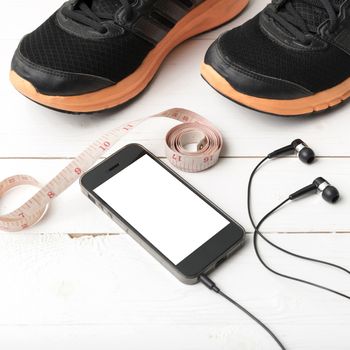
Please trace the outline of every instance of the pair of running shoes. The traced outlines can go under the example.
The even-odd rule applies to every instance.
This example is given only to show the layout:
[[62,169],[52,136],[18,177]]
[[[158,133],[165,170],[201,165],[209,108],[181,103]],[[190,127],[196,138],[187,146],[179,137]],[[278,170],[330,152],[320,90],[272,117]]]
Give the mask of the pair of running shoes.
[[[42,25],[22,39],[13,57],[10,75],[11,82],[19,92],[35,102],[56,110],[75,113],[88,113],[110,109],[125,103],[140,94],[149,84],[167,55],[178,45],[189,38],[227,23],[235,17],[246,7],[248,0],[72,0],[65,3]],[[201,65],[201,75],[219,93],[240,104],[259,111],[279,115],[302,115],[321,111],[339,104],[350,96],[350,0],[274,0],[263,11],[243,25],[228,31],[220,36],[209,48]]]

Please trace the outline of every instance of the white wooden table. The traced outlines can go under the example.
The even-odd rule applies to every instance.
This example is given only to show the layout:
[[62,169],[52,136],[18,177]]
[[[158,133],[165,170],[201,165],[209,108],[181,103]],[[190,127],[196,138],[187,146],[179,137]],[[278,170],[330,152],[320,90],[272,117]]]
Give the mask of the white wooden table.
[[[313,117],[287,118],[266,116],[233,104],[209,88],[199,76],[199,65],[208,46],[224,28],[205,34],[187,42],[174,51],[166,61],[153,84],[136,102],[117,113],[74,116],[57,113],[35,105],[18,94],[8,82],[8,73],[11,57],[21,37],[39,24],[60,5],[61,0],[11,0],[3,3],[0,25],[0,80],[1,116],[0,139],[0,179],[18,173],[29,173],[45,183],[96,137],[113,126],[172,107],[185,107],[206,116],[222,130],[225,140],[224,155],[216,167],[201,174],[181,174],[250,231],[245,248],[219,268],[213,276],[222,288],[268,324],[282,339],[288,349],[309,350],[350,350],[350,303],[344,299],[319,290],[274,276],[262,267],[253,253],[251,228],[245,205],[248,174],[263,155],[300,137],[312,146],[319,157],[314,165],[307,167],[293,157],[274,161],[260,172],[254,186],[254,206],[256,215],[260,216],[291,192],[310,183],[318,176],[323,176],[339,188],[344,197],[337,205],[330,205],[315,196],[291,204],[267,222],[264,229],[272,240],[299,253],[335,262],[350,267],[350,180],[349,104],[331,113]],[[243,314],[200,285],[186,287],[176,280],[86,199],[76,184],[54,202],[49,213],[40,224],[20,234],[0,233],[0,350],[60,350],[131,349],[174,350],[275,349],[275,345],[259,327]],[[350,295],[350,277],[333,269],[297,261],[281,255],[262,245],[268,262],[283,271],[320,282]],[[118,146],[134,141],[140,142],[160,157],[164,157],[163,136],[173,123],[169,120],[148,122],[129,136]],[[263,8],[267,0],[253,0],[243,15],[225,27],[228,29],[244,22]],[[0,205],[2,214],[24,201],[22,192],[14,191]],[[26,190],[27,198],[33,190]]]

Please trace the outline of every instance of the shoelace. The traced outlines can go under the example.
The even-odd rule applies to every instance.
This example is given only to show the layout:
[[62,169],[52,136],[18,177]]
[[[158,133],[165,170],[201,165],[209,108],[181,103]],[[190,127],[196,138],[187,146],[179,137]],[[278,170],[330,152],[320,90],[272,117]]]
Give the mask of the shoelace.
[[[286,1],[277,6],[273,4],[267,8],[267,14],[271,17],[280,25],[290,32],[299,41],[304,44],[310,44],[310,39],[309,34],[312,34],[307,24],[300,14],[295,8],[290,0],[286,0]],[[323,6],[327,13],[329,24],[328,30],[331,34],[336,27],[338,23],[338,19],[337,14],[335,7],[331,2],[331,0],[318,0],[320,7]],[[310,6],[315,6],[311,0],[304,2],[309,2]],[[280,11],[281,5],[286,11]]]
[[[89,7],[85,1],[86,0],[82,0],[77,3],[74,7],[64,7],[62,11],[63,15],[77,22],[92,28],[97,31],[101,33],[106,33],[108,29],[104,26],[103,22],[107,20],[115,20],[115,14],[109,13],[102,13],[92,10],[92,1]],[[131,0],[118,0],[124,10],[125,19],[129,19],[132,14]]]

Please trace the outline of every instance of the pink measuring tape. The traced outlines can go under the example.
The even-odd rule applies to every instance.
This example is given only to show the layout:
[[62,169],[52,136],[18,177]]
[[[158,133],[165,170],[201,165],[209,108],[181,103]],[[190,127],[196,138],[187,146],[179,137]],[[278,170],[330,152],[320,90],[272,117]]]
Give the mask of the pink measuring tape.
[[[209,168],[217,162],[223,145],[222,136],[218,129],[207,120],[196,113],[184,109],[174,108],[152,116],[136,120],[115,128],[94,142],[57,175],[45,186],[41,187],[38,181],[29,175],[18,175],[12,176],[0,182],[0,198],[11,189],[18,186],[27,185],[35,186],[41,189],[36,194],[18,209],[6,215],[0,216],[0,230],[11,232],[21,231],[39,222],[45,214],[50,202],[62,193],[96,162],[100,157],[125,135],[143,122],[152,118],[165,117],[183,122],[171,129],[166,136],[166,155],[171,164],[184,172],[198,172]],[[197,151],[191,153],[185,149],[186,144],[197,144]]]

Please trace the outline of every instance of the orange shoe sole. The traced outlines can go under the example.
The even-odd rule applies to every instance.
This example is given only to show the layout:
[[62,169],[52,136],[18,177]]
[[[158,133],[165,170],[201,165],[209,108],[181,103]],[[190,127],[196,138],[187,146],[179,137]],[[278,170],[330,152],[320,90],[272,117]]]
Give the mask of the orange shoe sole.
[[341,103],[350,97],[350,78],[349,78],[338,85],[334,87],[315,94],[311,96],[296,99],[286,100],[281,100],[260,98],[244,94],[234,89],[228,82],[228,81],[209,65],[202,63],[201,68],[201,75],[213,88],[226,97],[240,104],[255,110],[271,114],[283,116],[289,116],[304,115],[322,111],[337,105]]
[[167,55],[177,46],[189,38],[215,28],[228,22],[238,15],[248,4],[248,0],[206,0],[179,21],[167,35],[146,57],[138,69],[133,73],[115,85],[95,92],[80,95],[68,96],[50,96],[38,92],[32,84],[18,75],[15,71],[10,71],[10,80],[16,89],[25,96],[34,101],[42,105],[58,110],[75,113],[88,113],[106,110],[110,109],[125,103],[140,94],[149,84]]

